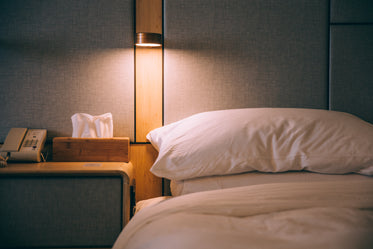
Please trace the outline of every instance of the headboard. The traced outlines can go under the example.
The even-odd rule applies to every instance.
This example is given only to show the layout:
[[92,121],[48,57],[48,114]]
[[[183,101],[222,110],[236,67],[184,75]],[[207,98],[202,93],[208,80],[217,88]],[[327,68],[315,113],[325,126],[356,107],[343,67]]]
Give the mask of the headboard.
[[330,108],[334,110],[340,110],[355,114],[367,121],[373,123],[373,28],[373,1],[367,0],[331,0],[330,43],[330,85],[331,97]]
[[48,132],[48,137],[63,136],[72,136],[72,123],[70,118],[74,113],[83,112],[93,115],[97,115],[109,112],[113,113],[114,129],[114,136],[130,136],[133,141],[134,134],[134,53],[133,49],[134,39],[134,0],[91,0],[37,1],[20,0],[16,1],[1,1],[0,6],[0,97],[1,101],[0,116],[0,143],[4,141],[7,133],[11,127],[46,128]]
[[[351,25],[349,19],[342,18],[334,21],[335,16],[352,14],[348,10],[358,13],[352,0],[339,1],[313,0],[207,0],[203,1],[193,0],[164,0],[164,123],[167,124],[198,112],[221,109],[252,107],[289,107],[331,109],[353,113],[368,121],[373,123],[373,94],[372,25]],[[340,3],[348,1],[349,8]],[[361,10],[369,8],[360,6]],[[363,1],[367,5],[371,5],[367,1]]]

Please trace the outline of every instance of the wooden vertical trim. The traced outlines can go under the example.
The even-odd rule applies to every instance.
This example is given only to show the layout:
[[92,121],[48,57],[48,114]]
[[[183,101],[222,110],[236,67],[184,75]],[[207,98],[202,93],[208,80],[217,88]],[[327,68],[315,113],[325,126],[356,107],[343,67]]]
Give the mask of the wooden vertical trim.
[[[136,95],[136,110],[135,108],[136,115],[136,133],[135,142],[147,142],[146,138],[146,134],[150,131],[161,126],[163,122],[163,81],[162,77],[163,71],[163,55],[162,48],[146,48],[136,47],[135,55],[136,59],[136,69],[135,73],[136,81],[136,85],[135,89]],[[162,0],[136,0],[136,32],[145,32],[158,33],[162,34]]]
[[162,92],[162,48],[136,48],[136,142],[146,142],[146,136],[149,131],[162,126],[163,95]]
[[136,32],[144,32],[157,33],[162,34],[162,0],[136,0]]
[[137,202],[142,200],[159,196],[162,196],[162,179],[154,175],[149,171],[156,158],[158,153],[151,144],[133,144],[130,146],[131,150],[131,161],[134,166],[133,168],[134,172],[135,182],[136,187],[135,190],[135,196]]
[[[134,166],[134,173],[136,184],[135,197],[137,201],[159,196],[162,196],[162,179],[152,174],[150,169],[157,157],[158,153],[150,144],[135,144],[138,143],[147,142],[146,135],[149,131],[162,126],[163,122],[163,52],[162,48],[147,48],[135,47],[135,94],[136,92],[135,114],[136,118],[135,125],[136,134],[135,139],[136,143],[131,145],[131,161]],[[163,25],[162,21],[163,9],[162,0],[136,0],[136,33],[141,32],[146,32],[163,34]]]

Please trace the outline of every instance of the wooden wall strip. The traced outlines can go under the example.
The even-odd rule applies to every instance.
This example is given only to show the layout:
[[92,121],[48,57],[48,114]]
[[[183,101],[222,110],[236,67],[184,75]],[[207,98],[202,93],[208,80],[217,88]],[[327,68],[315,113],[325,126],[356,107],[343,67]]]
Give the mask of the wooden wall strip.
[[137,47],[135,52],[136,60],[136,142],[147,142],[146,136],[149,131],[162,126],[162,111],[163,107],[162,80],[162,48],[141,48]]
[[[152,129],[162,126],[163,120],[163,112],[162,73],[163,69],[162,54],[162,48],[143,48],[137,47],[135,52],[136,62],[136,70],[135,74],[136,80],[136,111],[136,131],[135,142],[147,142],[146,135]],[[162,0],[136,0],[136,32],[145,32],[158,33],[162,34]]]
[[158,33],[162,34],[162,0],[136,0],[136,32],[143,32]]
[[135,181],[136,181],[136,186],[135,195],[136,201],[140,201],[146,199],[159,196],[162,196],[162,179],[150,173],[150,169],[158,154],[151,144],[131,144],[131,161],[133,165]]
[[[163,122],[163,81],[162,77],[163,67],[163,53],[162,48],[146,48],[136,47],[135,52],[135,94],[136,101],[135,113],[136,117],[135,122],[135,143],[131,145],[131,161],[134,166],[134,173],[136,181],[136,190],[135,194],[136,202],[153,197],[162,196],[162,179],[155,176],[149,171],[158,154],[151,144],[135,144],[146,142],[146,134],[153,129],[162,126]],[[136,32],[162,33],[162,0],[136,0]]]

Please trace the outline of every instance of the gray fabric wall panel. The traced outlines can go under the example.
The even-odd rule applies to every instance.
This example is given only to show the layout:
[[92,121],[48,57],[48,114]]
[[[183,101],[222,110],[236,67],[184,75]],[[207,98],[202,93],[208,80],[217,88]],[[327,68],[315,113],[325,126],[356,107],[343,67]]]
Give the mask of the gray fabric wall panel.
[[250,107],[292,107],[327,108],[327,58],[328,36],[328,2],[323,0],[290,0],[286,1],[268,0],[211,0],[207,1],[173,0],[165,0],[164,53],[164,119],[166,124],[198,112],[220,109]]
[[331,22],[334,23],[373,23],[373,0],[331,0]]
[[133,0],[82,0],[46,1],[10,0],[0,2],[0,98],[1,102],[0,117],[0,143],[4,141],[7,133],[11,127],[48,128],[48,137],[61,136],[71,136],[72,132],[71,116],[79,111],[95,115],[112,112],[114,123],[114,136],[129,136],[133,139],[134,109],[134,68],[133,34],[134,30]]
[[373,25],[336,25],[331,27],[331,109],[335,110],[348,112],[356,115],[373,124],[373,34]]

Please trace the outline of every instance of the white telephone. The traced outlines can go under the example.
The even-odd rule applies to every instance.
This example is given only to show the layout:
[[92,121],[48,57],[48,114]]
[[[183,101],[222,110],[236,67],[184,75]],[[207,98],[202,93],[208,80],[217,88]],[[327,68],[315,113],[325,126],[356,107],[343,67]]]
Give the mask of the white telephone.
[[38,129],[16,128],[11,128],[7,136],[3,145],[0,150],[0,155],[7,160],[12,161],[26,161],[41,162],[41,152],[44,146],[46,140],[47,130],[45,129]]

